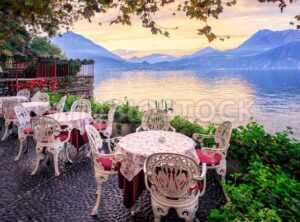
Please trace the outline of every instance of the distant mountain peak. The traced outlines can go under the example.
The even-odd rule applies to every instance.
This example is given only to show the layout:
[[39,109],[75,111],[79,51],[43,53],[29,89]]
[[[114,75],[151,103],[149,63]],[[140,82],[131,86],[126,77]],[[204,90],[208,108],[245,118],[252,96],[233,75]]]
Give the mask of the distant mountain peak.
[[151,54],[146,56],[140,57],[135,57],[137,56],[132,57],[126,61],[136,63],[141,63],[146,62],[152,64],[160,62],[165,62],[176,61],[174,60],[179,59],[175,56],[170,55],[166,54],[156,53],[155,54]]
[[89,59],[85,56],[88,56],[92,58],[93,56],[97,56],[110,58],[118,60],[122,60],[119,56],[109,51],[103,47],[95,43],[89,39],[79,34],[70,31],[65,33],[61,36],[57,36],[50,39],[53,43],[59,46],[66,55],[70,58],[85,58]]
[[256,52],[268,50],[288,43],[294,41],[299,41],[300,39],[300,31],[298,30],[294,30],[290,29],[281,31],[274,31],[267,29],[262,29],[264,30],[260,30],[255,33],[247,40],[243,43],[236,49],[234,50],[247,51],[258,51]]

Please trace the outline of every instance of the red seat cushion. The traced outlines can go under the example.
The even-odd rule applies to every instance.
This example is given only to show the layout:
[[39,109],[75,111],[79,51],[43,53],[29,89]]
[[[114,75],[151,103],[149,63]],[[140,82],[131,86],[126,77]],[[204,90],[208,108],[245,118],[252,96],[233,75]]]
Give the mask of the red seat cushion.
[[32,128],[27,128],[24,130],[24,134],[28,135],[29,134],[33,134],[34,133]]
[[53,109],[52,109],[50,110],[45,112],[44,115],[47,115],[54,114],[58,111]]
[[59,138],[60,141],[65,141],[68,137],[68,133],[66,132],[61,132],[63,133],[59,133],[61,134],[57,136],[56,139]]
[[105,130],[107,128],[107,124],[106,123],[98,124],[94,123],[92,124],[98,131],[101,130]]
[[[199,159],[201,163],[205,163],[209,166],[213,165],[212,164],[216,165],[220,164],[221,158],[222,160],[222,155],[218,153],[214,153],[213,151],[206,150],[204,155],[202,152],[202,149],[196,149],[197,154]],[[212,156],[212,160],[211,158],[210,156]]]
[[97,158],[96,160],[99,164],[103,166],[106,171],[110,171],[112,166],[112,160],[108,158],[102,157]]

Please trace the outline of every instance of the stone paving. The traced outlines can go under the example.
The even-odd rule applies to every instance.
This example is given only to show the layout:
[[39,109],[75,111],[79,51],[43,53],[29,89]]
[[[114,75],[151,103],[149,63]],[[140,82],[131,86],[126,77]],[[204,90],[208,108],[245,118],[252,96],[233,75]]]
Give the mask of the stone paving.
[[[33,168],[35,159],[34,144],[32,140],[29,140],[29,148],[27,153],[23,155],[19,161],[13,162],[14,158],[17,154],[19,147],[19,143],[16,136],[12,135],[5,141],[0,141],[0,221],[73,221],[137,221],[153,221],[153,217],[149,192],[144,192],[144,200],[142,212],[133,217],[130,214],[130,210],[125,208],[122,204],[122,191],[117,188],[117,177],[113,176],[105,183],[98,218],[90,217],[90,212],[94,205],[96,197],[95,193],[96,189],[96,184],[94,180],[92,163],[90,159],[86,157],[84,153],[75,156],[76,152],[71,152],[75,162],[67,165],[64,163],[65,159],[63,154],[59,163],[61,174],[59,177],[54,177],[54,173],[53,164],[47,164],[47,160],[43,162],[35,176],[30,175]],[[205,195],[199,199],[199,206],[196,217],[200,221],[206,221],[207,216],[211,208],[219,208],[225,201],[221,186],[214,171],[208,171],[207,186]],[[169,214],[161,221],[182,221],[177,216],[175,210],[171,210]]]

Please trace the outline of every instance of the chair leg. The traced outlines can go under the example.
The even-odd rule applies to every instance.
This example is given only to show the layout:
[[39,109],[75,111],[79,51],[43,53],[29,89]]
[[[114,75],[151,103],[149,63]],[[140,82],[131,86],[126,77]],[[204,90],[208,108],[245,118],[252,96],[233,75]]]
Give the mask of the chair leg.
[[58,152],[59,154],[58,150],[53,150],[52,152],[53,156],[54,166],[55,172],[55,176],[59,176],[60,174],[58,167]]
[[196,201],[190,205],[183,208],[178,208],[176,209],[177,215],[181,218],[185,219],[186,222],[193,222],[198,208],[198,198],[197,201]]
[[21,156],[23,152],[24,142],[26,141],[26,137],[20,136],[19,141],[20,141],[20,145],[19,152],[15,159],[14,160],[14,161],[18,161]]
[[98,213],[100,205],[102,194],[102,182],[97,182],[97,196],[96,203],[93,209],[91,214],[92,216],[96,216]]
[[153,211],[154,217],[154,221],[156,222],[160,222],[161,216],[166,216],[168,213],[171,206],[169,208],[168,206],[157,203],[152,197],[151,199],[151,203]]
[[41,161],[42,160],[44,159],[44,154],[42,153],[43,149],[43,147],[37,147],[36,150],[36,164],[34,169],[32,173],[31,174],[31,175],[35,175]]
[[154,218],[154,222],[160,222],[161,220],[161,216],[159,215],[155,215]]
[[69,149],[69,143],[66,143],[65,147],[65,151],[67,159],[69,163],[73,163],[74,162],[70,159],[68,151]]
[[4,141],[6,138],[9,130],[7,125],[6,127],[5,125],[5,131],[3,136],[1,140]]
[[139,199],[138,207],[136,203],[131,209],[131,215],[133,216],[140,212],[142,208],[143,202],[143,194],[141,194],[139,198]]
[[225,165],[219,168],[216,168],[217,175],[218,173],[221,177],[221,181],[222,179],[224,182],[225,178],[227,169],[226,164],[225,162]]

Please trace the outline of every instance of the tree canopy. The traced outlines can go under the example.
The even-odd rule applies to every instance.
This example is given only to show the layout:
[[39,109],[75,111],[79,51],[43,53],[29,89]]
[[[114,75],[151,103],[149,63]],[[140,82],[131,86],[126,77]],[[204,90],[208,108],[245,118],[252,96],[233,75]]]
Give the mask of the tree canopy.
[[[118,15],[112,19],[111,24],[116,24],[131,25],[132,16],[138,16],[142,22],[142,26],[149,29],[154,34],[159,33],[168,36],[169,32],[166,28],[159,26],[153,18],[154,13],[159,13],[160,9],[170,4],[176,4],[177,8],[170,16],[176,16],[176,11],[181,11],[189,18],[198,20],[203,22],[196,32],[200,35],[205,35],[210,42],[217,38],[223,39],[228,36],[217,35],[213,32],[212,28],[208,23],[209,18],[213,18],[218,19],[220,14],[224,11],[225,8],[234,6],[239,0],[188,0],[184,1],[166,0],[75,0],[0,0],[0,46],[4,44],[7,39],[11,39],[15,34],[25,29],[31,33],[45,32],[50,36],[59,34],[61,30],[69,30],[73,23],[81,19],[86,19],[90,21],[93,16],[97,13],[105,13],[112,9],[118,9]],[[255,0],[261,3],[276,3],[282,12],[288,3],[293,4],[296,0]],[[295,17],[297,21],[300,21],[300,15]],[[300,29],[300,24],[296,27]]]
[[42,38],[39,38],[37,37],[33,39],[30,45],[30,49],[33,56],[44,57],[53,57],[62,58],[63,56],[60,48],[50,42],[49,41],[46,37]]

